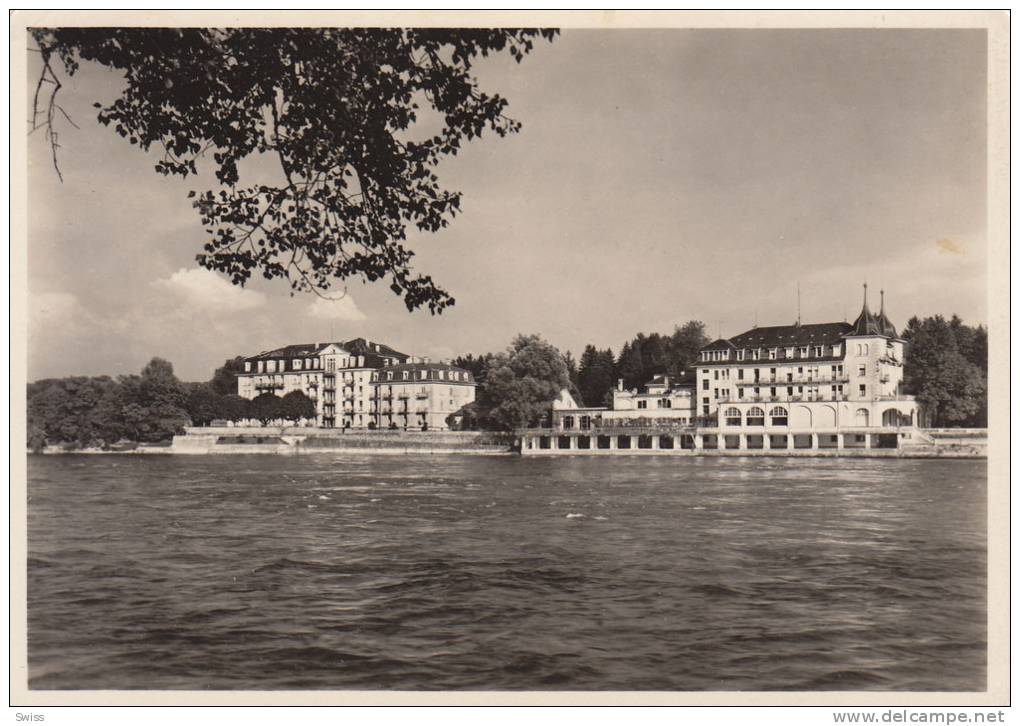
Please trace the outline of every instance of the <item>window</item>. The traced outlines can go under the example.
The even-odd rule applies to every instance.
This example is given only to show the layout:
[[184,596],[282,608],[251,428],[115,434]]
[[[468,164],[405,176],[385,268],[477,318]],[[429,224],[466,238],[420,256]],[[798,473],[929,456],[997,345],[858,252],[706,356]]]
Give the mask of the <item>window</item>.
[[799,348],[799,353],[801,357],[807,357],[808,353],[808,347],[804,346]]
[[737,351],[736,359],[739,361],[743,361],[745,356],[745,352],[742,348],[741,350]]
[[639,400],[637,403],[637,408],[640,409],[646,409],[647,407],[647,401],[645,400]]
[[765,415],[764,410],[756,406],[749,409],[747,413],[747,419],[746,424],[749,426],[764,426],[764,417]]
[[773,407],[769,413],[771,421],[771,425],[776,426],[788,426],[788,411],[784,407],[778,406]]
[[840,357],[842,353],[841,345],[833,345],[832,348],[832,357]]
[[792,386],[790,386],[786,389],[788,397],[793,395],[794,388]]
[[863,397],[867,395],[866,392],[867,388],[865,384],[860,384],[859,387],[859,395]]
[[731,407],[726,409],[724,416],[725,416],[725,422],[727,426],[740,426],[742,419],[740,410],[735,407]]
[[409,372],[407,371],[403,371],[402,374],[402,380],[406,381],[409,380]]
[[574,417],[569,415],[563,417],[562,422],[562,427],[565,429],[570,429],[574,427]]
[[743,380],[744,378],[744,368],[743,370],[742,368],[737,370],[737,376],[738,380]]
[[717,380],[719,379],[719,373],[720,373],[718,369],[717,368],[714,372],[714,379]]
[[665,398],[658,401],[658,408],[671,408],[671,399]]
[[752,359],[757,361],[760,357],[760,349],[755,349],[753,350],[752,351]]
[[787,347],[785,350],[785,357],[790,358],[794,358],[795,348],[791,347]]
[[777,393],[777,388],[775,387],[771,387],[770,390],[770,396],[772,397],[776,397]]
[[771,348],[769,351],[769,359],[772,360],[776,360],[778,355],[778,350],[775,348]]
[[818,357],[822,357],[823,353],[823,347],[821,346],[816,346],[814,349],[814,356]]
[[292,369],[295,370],[301,370],[302,368],[302,360],[300,359],[293,359],[292,362]]
[[737,395],[738,399],[742,399],[744,396],[744,389],[742,388],[738,388],[737,391]]
[[246,361],[245,364],[245,371],[249,373],[252,369],[252,365],[251,361]]
[[707,391],[708,389],[709,391],[710,383],[708,379],[704,379],[702,383],[703,385],[703,390]]
[[866,372],[867,370],[866,365],[859,365],[858,368],[858,376],[866,376]]
[[266,371],[272,373],[276,371],[276,360],[268,360],[267,363]]

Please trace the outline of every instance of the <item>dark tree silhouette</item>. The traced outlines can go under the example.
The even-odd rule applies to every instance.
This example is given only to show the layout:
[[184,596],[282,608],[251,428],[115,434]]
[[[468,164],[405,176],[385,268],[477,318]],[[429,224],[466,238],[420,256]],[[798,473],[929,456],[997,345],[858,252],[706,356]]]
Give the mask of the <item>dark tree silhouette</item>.
[[[120,96],[108,106],[97,103],[99,121],[142,149],[162,151],[156,172],[185,177],[198,173],[198,160],[211,152],[219,188],[190,193],[209,236],[197,262],[242,286],[255,274],[288,280],[293,290],[323,291],[346,279],[385,280],[411,311],[426,305],[434,315],[455,301],[427,275],[412,272],[413,251],[404,245],[409,228],[432,233],[446,226],[460,209],[461,193],[442,188],[435,171],[440,160],[487,130],[502,136],[519,130],[520,124],[504,115],[507,100],[481,91],[471,69],[480,56],[507,51],[519,63],[539,36],[551,40],[557,31],[545,29],[141,28],[35,28],[29,30],[42,56],[42,69],[34,95],[32,126],[47,131],[57,167],[55,124],[59,122],[58,91],[85,61],[124,73],[127,83]],[[277,182],[241,184],[240,163],[265,154],[279,164]],[[416,123],[421,118],[432,126],[426,135]]]
[[281,399],[280,408],[281,417],[288,420],[296,422],[301,419],[314,419],[316,415],[315,403],[304,392],[295,390],[288,393]]

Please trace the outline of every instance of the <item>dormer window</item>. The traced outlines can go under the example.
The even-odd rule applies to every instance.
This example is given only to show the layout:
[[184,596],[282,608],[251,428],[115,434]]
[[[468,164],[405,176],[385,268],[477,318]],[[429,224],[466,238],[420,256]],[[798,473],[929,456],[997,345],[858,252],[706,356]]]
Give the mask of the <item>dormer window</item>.
[[787,347],[785,351],[785,356],[788,358],[793,358],[795,353],[795,348],[791,347]]
[[245,364],[245,371],[249,373],[252,369],[252,365],[251,361],[246,361]]
[[739,361],[743,361],[745,357],[745,351],[742,349],[737,351],[737,354],[736,359]]
[[402,375],[402,379],[406,381],[407,380],[409,380],[409,373],[408,371],[404,371]]
[[778,350],[775,348],[771,348],[769,351],[769,359],[772,360],[776,360],[778,356]]
[[801,357],[807,357],[808,355],[808,347],[804,346],[799,348],[799,353]]

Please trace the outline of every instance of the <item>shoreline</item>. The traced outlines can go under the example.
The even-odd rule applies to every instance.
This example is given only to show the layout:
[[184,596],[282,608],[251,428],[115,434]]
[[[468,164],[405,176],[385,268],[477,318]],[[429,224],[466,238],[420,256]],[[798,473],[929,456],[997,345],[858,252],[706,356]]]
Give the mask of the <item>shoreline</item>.
[[[114,451],[88,449],[28,451],[26,455],[45,456],[84,455],[89,456],[184,456],[233,455],[312,456],[323,454],[335,455],[345,453],[357,455],[404,456],[484,456],[525,458],[517,450],[439,449],[385,447],[355,447],[301,449],[292,447],[271,449],[254,446],[235,446],[183,451],[167,447]],[[881,449],[856,451],[828,451],[822,450],[796,451],[703,450],[699,452],[660,450],[636,450],[604,452],[570,451],[528,455],[538,458],[647,457],[704,458],[783,458],[788,459],[819,458],[924,459],[988,460],[987,453],[943,451],[915,452]]]
[[788,458],[961,459],[987,459],[987,437],[969,435],[961,431],[956,436],[941,432],[941,440],[931,439],[930,443],[886,448],[845,447],[841,448],[633,448],[531,448],[522,453],[519,441],[510,439],[509,435],[490,432],[351,431],[340,433],[330,430],[282,427],[247,428],[231,427],[190,427],[167,445],[140,444],[104,449],[96,447],[72,448],[56,445],[29,454],[52,455],[246,455],[303,456],[321,454],[378,454],[384,456],[508,456],[549,458],[554,457],[705,457]]

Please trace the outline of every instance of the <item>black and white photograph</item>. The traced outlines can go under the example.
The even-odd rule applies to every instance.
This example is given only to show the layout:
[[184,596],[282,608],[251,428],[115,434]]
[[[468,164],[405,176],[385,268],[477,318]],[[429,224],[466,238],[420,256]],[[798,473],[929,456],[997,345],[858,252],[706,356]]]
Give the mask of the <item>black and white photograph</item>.
[[12,71],[12,167],[12,290],[17,287],[12,367],[12,530],[24,534],[11,566],[24,581],[11,592],[25,632],[12,634],[12,689],[27,705],[83,705],[88,694],[180,705],[267,693],[296,706],[326,694],[381,703],[389,692],[458,700],[484,691],[506,705],[579,693],[638,704],[730,693],[741,703],[924,703],[1008,706],[1008,619],[994,593],[1008,593],[1008,233],[1006,136],[1008,13],[775,13],[296,13],[48,12],[11,15]]

